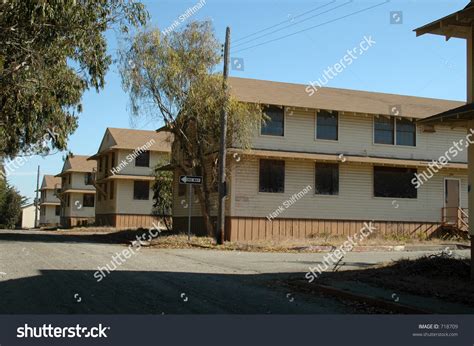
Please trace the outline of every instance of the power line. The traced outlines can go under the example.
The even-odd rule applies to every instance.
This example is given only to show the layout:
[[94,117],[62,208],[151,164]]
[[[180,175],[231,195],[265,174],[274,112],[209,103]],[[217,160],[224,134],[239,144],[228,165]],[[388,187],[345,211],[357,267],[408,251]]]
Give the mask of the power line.
[[382,3],[377,4],[373,6],[368,7],[358,11],[353,12],[347,15],[340,17],[334,19],[323,23],[297,31],[283,36],[281,36],[271,40],[265,41],[261,43],[251,46],[243,48],[233,52],[234,53],[240,52],[243,51],[260,46],[280,40],[285,38],[290,37],[295,35],[324,25],[329,24],[356,14],[361,13],[374,8],[385,4],[386,3],[390,2],[390,0],[387,0]]
[[275,33],[286,29],[298,24],[302,23],[319,16],[323,14],[325,14],[334,10],[340,8],[349,4],[353,2],[353,0],[349,0],[349,1],[337,6],[330,9],[314,15],[299,21],[283,27],[272,31],[268,33],[261,35],[257,37],[244,42],[238,44],[233,47],[237,47],[241,46],[259,39]]
[[312,9],[298,15],[294,17],[290,20],[285,20],[276,24],[275,24],[263,29],[235,40],[234,41],[234,42],[238,42],[247,38],[268,30],[274,28],[287,22],[305,15],[327,6],[337,1],[338,0],[334,0],[326,4]]

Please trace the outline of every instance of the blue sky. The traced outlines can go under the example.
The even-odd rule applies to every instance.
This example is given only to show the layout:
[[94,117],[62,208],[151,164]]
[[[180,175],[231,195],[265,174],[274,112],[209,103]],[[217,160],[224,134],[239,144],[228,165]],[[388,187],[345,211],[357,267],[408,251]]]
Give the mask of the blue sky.
[[[223,41],[226,26],[230,26],[233,45],[247,41],[238,39],[283,21],[288,22],[269,31],[293,24],[291,27],[242,46],[230,49],[232,58],[242,58],[244,62],[244,71],[231,70],[231,76],[253,78],[306,84],[321,77],[324,69],[335,64],[345,55],[347,50],[359,45],[363,38],[371,36],[376,43],[335,78],[330,81],[326,86],[353,89],[458,100],[465,100],[466,52],[464,40],[452,39],[446,42],[442,36],[427,35],[416,38],[413,29],[464,7],[469,1],[447,0],[406,0],[378,1],[320,0],[316,1],[300,0],[205,0],[205,5],[195,14],[180,25],[178,30],[191,20],[209,19],[213,21],[217,37]],[[80,117],[79,128],[70,138],[69,149],[77,155],[95,154],[106,127],[121,127],[153,130],[160,125],[159,115],[154,122],[149,119],[131,119],[128,107],[128,96],[123,92],[117,67],[112,65],[106,79],[106,87],[98,94],[94,91],[87,92],[83,98],[83,112]],[[62,169],[64,152],[43,158],[38,156],[28,158],[26,164],[9,176],[9,180],[23,195],[32,198],[34,194],[36,169],[40,164],[42,174],[56,174]],[[154,0],[144,2],[152,17],[151,25],[165,29],[199,1]],[[317,25],[318,27],[295,35],[250,49],[241,51],[237,50]],[[111,31],[107,36],[111,53],[117,48],[117,37]],[[390,17],[392,11],[401,11],[401,16],[392,19],[400,24],[391,24]],[[299,14],[327,4],[324,8],[295,19]],[[295,22],[315,15],[299,25]],[[333,8],[337,8],[322,15],[317,14]]]

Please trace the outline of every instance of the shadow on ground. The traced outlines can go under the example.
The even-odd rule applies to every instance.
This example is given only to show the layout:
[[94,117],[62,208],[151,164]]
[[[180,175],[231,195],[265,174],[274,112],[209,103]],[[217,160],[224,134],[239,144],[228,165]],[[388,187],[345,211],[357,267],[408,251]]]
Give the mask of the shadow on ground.
[[[59,233],[54,233],[50,231],[43,233],[40,231],[34,233],[28,232],[22,233],[21,231],[9,232],[0,232],[0,241],[11,241],[53,243],[96,243],[119,244],[123,244],[135,240],[137,235],[138,236],[148,231],[143,229],[139,230],[128,230],[106,233],[97,233],[93,234],[89,233],[85,234],[77,234],[79,233],[69,234],[62,231]],[[71,232],[75,232],[73,229]]]
[[308,296],[301,294],[292,294],[283,286],[278,286],[278,282],[288,279],[288,274],[240,275],[212,274],[182,272],[114,271],[98,283],[93,271],[75,270],[41,270],[39,275],[27,278],[15,279],[0,282],[0,314],[186,314],[215,314],[219,313],[242,314],[288,314],[353,313],[357,311],[337,300],[319,295]]

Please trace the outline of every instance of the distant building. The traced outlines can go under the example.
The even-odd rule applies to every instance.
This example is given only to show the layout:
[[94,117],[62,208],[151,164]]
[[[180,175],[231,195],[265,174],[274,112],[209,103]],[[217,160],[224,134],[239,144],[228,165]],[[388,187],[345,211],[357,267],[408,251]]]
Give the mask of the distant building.
[[97,165],[95,179],[97,190],[96,224],[121,228],[152,227],[153,222],[159,219],[153,215],[153,196],[154,168],[160,163],[169,162],[170,144],[170,135],[166,133],[157,133],[153,131],[111,128],[107,128],[97,153],[88,159],[95,160]]
[[34,202],[30,204],[26,205],[21,208],[22,210],[21,219],[19,224],[22,229],[28,229],[35,228],[35,207]]
[[61,211],[60,220],[61,226],[66,228],[84,225],[89,225],[94,224],[95,216],[95,197],[96,191],[93,182],[92,176],[94,167],[94,163],[87,160],[87,156],[73,155],[69,155],[65,162],[61,173],[56,176],[61,178],[61,191],[60,195],[61,203]]
[[39,203],[40,213],[39,222],[40,226],[58,226],[60,223],[60,213],[61,205],[59,197],[58,197],[61,190],[61,179],[57,177],[50,175],[44,175],[40,191],[41,194]]

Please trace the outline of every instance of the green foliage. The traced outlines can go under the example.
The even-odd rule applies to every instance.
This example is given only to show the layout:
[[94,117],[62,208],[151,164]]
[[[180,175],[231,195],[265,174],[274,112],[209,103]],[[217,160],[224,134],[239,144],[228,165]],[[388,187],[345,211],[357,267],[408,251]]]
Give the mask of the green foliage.
[[155,215],[162,217],[163,220],[168,230],[172,229],[171,228],[171,222],[170,217],[172,214],[173,192],[173,172],[166,170],[161,170],[159,169],[168,163],[162,162],[164,163],[159,163],[155,169],[155,177],[156,179],[153,185],[153,189],[154,193],[153,197],[154,201],[153,205],[154,209],[153,211]]
[[107,54],[107,46],[104,34],[107,29],[118,27],[124,32],[128,31],[128,25],[137,26],[146,22],[148,15],[142,4],[131,0],[10,0],[0,2],[0,155],[13,157],[20,152],[42,152],[50,150],[44,146],[45,136],[52,140],[51,147],[62,150],[66,149],[68,136],[77,128],[77,115],[82,111],[81,98],[84,91],[94,87],[98,91],[104,87],[106,74],[112,58]]
[[211,205],[210,201],[211,187],[214,183],[212,179],[217,176],[216,171],[217,167],[214,155],[218,149],[220,130],[220,115],[225,106],[228,110],[228,145],[238,145],[248,149],[253,134],[258,127],[262,118],[260,106],[241,103],[230,96],[223,87],[223,79],[221,73],[215,73],[221,60],[220,45],[215,36],[210,22],[192,22],[181,31],[174,31],[164,36],[157,28],[139,33],[132,37],[120,54],[120,69],[124,90],[129,92],[132,115],[158,117],[174,135],[172,165],[185,174],[198,174],[203,176],[203,185],[195,188],[201,205],[201,210],[210,235],[213,231],[209,216]]
[[25,200],[18,192],[15,188],[11,186],[4,180],[0,178],[0,228],[6,228],[10,229],[14,228],[20,220],[22,211],[21,208],[25,201]]

